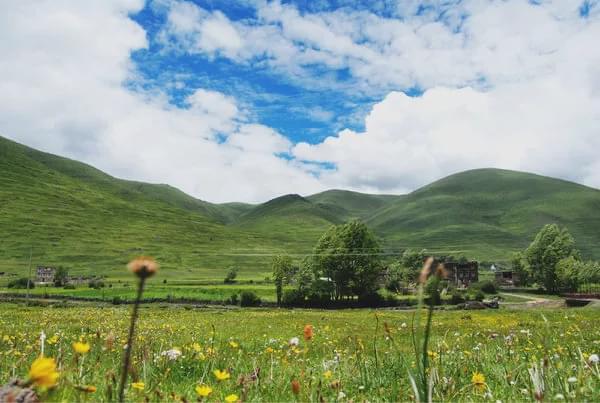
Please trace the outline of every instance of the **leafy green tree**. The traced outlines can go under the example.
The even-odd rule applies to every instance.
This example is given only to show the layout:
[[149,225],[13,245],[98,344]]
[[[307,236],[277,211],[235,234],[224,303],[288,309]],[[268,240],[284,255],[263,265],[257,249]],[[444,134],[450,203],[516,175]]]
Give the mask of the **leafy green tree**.
[[519,279],[519,285],[523,286],[527,286],[531,284],[531,277],[530,273],[527,268],[523,253],[519,252],[513,254],[511,258],[511,267],[513,272],[516,273]]
[[54,277],[54,285],[57,287],[61,287],[67,284],[69,280],[69,274],[68,269],[62,266],[59,266],[56,270]]
[[334,282],[334,299],[339,300],[346,296],[355,295],[365,295],[376,291],[378,277],[381,271],[380,258],[381,249],[375,236],[364,223],[357,220],[341,225],[333,226],[320,238],[315,249],[314,268],[317,277],[325,277]]
[[236,281],[237,275],[239,270],[237,268],[233,267],[231,267],[226,275],[225,280],[224,278],[224,283],[229,284],[235,283]]
[[525,251],[524,256],[533,280],[539,284],[543,285],[547,291],[554,293],[558,291],[559,285],[556,271],[559,261],[569,257],[573,257],[579,260],[579,252],[576,248],[574,239],[566,228],[560,228],[557,224],[545,225],[536,236],[534,240]]
[[405,268],[408,275],[407,277],[407,281],[415,281],[423,266],[425,260],[427,256],[426,250],[419,251],[410,249],[406,249],[400,258],[400,265]]
[[279,255],[274,257],[272,264],[272,273],[276,288],[277,304],[280,305],[282,301],[283,291],[283,287],[285,284],[289,284],[294,274],[294,268],[292,260],[290,256],[284,255]]

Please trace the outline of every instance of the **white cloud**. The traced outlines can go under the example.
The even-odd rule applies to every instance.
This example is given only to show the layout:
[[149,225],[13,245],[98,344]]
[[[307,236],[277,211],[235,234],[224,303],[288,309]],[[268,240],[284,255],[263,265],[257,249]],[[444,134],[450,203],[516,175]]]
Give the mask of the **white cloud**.
[[[171,184],[209,201],[260,201],[285,193],[311,193],[331,186],[370,191],[405,191],[452,172],[486,166],[529,170],[600,186],[600,47],[600,14],[594,10],[588,18],[580,18],[576,1],[553,1],[537,6],[523,0],[497,2],[465,1],[446,11],[441,21],[432,10],[415,17],[416,2],[402,2],[401,19],[383,18],[371,13],[344,8],[333,12],[301,13],[292,6],[273,2],[259,2],[256,21],[232,21],[219,11],[207,11],[189,2],[167,1],[168,22],[159,35],[166,48],[270,68],[308,86],[326,87],[337,83],[312,76],[311,66],[349,69],[351,82],[338,83],[353,92],[388,92],[367,116],[364,133],[344,130],[318,144],[294,144],[272,128],[250,122],[234,97],[200,88],[186,99],[186,109],[169,104],[164,93],[135,93],[122,85],[135,76],[130,52],[147,46],[146,32],[127,16],[143,7],[143,0],[107,0],[103,2],[8,0],[0,13],[0,133],[32,146],[85,161],[118,176]],[[428,89],[421,97],[412,98],[391,89],[406,89],[415,86]],[[305,108],[304,112],[320,120],[332,119],[329,111]],[[337,170],[323,169],[313,162],[335,163]],[[441,6],[432,0],[433,10]],[[281,153],[296,159],[280,158]]]
[[287,139],[271,129],[260,125],[246,123],[245,113],[239,109],[235,99],[217,92],[199,89],[186,99],[189,108],[179,108],[169,104],[162,93],[135,93],[124,87],[123,82],[133,77],[130,55],[132,51],[147,46],[145,31],[127,16],[143,7],[143,1],[115,0],[98,2],[14,0],[3,4],[0,22],[0,131],[3,135],[37,148],[82,160],[120,177],[172,184],[191,194],[210,201],[261,201],[284,193],[299,192],[308,193],[322,189],[322,185],[295,162],[279,158],[274,154],[288,151],[291,145]]

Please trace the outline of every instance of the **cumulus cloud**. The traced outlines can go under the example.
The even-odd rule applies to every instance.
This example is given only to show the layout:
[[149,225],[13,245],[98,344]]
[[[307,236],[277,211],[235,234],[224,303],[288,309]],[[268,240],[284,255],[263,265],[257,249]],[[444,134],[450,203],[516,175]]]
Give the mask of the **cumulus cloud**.
[[143,8],[143,1],[125,0],[110,0],[100,2],[15,0],[3,4],[0,16],[0,92],[0,134],[31,146],[87,162],[119,177],[172,184],[195,196],[212,201],[261,201],[285,192],[311,192],[321,190],[323,186],[301,166],[277,155],[289,151],[292,143],[273,129],[247,122],[235,99],[215,91],[198,89],[185,100],[186,107],[179,108],[168,103],[164,94],[131,91],[122,84],[136,78],[130,57],[133,51],[147,46],[146,32],[127,16]]
[[[194,89],[181,106],[171,105],[163,92],[134,91],[123,84],[137,80],[130,53],[148,47],[147,33],[129,17],[144,6],[143,0],[107,0],[103,2],[10,0],[2,5],[0,16],[0,133],[32,146],[85,161],[120,177],[172,184],[193,195],[212,201],[261,201],[285,193],[310,193],[332,187],[379,192],[403,192],[459,170],[488,166],[527,170],[600,186],[600,62],[600,14],[594,6],[583,17],[576,1],[550,1],[537,5],[524,0],[442,2],[428,1],[423,13],[417,2],[399,2],[396,19],[350,8],[310,13],[279,2],[256,2],[256,19],[231,21],[222,11],[204,9],[186,1],[164,1],[166,22],[156,36],[164,51],[182,52],[210,59],[222,58],[248,66],[266,68],[313,89],[339,85],[352,97],[355,93],[387,94],[369,111],[362,132],[345,129],[316,144],[294,144],[275,129],[249,120],[249,114],[234,97],[207,89]],[[302,104],[296,108],[318,120],[331,120],[331,112],[313,105],[309,111]],[[425,90],[420,97],[409,97],[400,91],[416,87]],[[321,72],[345,71],[342,81],[333,74],[314,75],[316,65]]]

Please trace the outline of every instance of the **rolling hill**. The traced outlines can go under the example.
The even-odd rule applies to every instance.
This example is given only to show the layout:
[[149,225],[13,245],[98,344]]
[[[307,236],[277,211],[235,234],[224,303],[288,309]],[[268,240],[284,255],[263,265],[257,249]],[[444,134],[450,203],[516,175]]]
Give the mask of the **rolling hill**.
[[261,278],[268,273],[272,254],[286,252],[300,257],[309,253],[317,239],[329,226],[355,218],[363,219],[377,234],[388,251],[398,252],[407,247],[426,248],[436,253],[462,254],[474,258],[500,261],[508,259],[510,252],[525,247],[543,224],[555,222],[569,227],[585,257],[600,258],[600,191],[570,182],[526,173],[494,169],[479,169],[451,175],[406,195],[372,195],[340,190],[332,190],[309,196],[285,195],[258,205],[239,203],[212,204],[192,197],[171,186],[121,180],[110,176],[86,164],[41,152],[0,137],[0,272],[21,273],[28,268],[30,253],[33,267],[38,264],[69,266],[74,273],[90,273],[123,276],[123,265],[132,256],[142,253],[154,255],[161,261],[166,277],[186,279],[221,278],[228,267],[238,266],[242,278]]

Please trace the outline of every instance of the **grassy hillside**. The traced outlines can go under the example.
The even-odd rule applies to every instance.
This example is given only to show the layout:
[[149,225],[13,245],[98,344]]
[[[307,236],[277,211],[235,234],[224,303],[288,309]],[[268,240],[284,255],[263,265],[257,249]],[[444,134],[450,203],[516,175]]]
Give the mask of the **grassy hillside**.
[[555,222],[568,226],[586,257],[600,258],[600,191],[565,181],[524,173],[492,169],[474,170],[450,176],[405,196],[385,196],[333,190],[306,197],[286,195],[259,205],[239,203],[213,204],[196,199],[170,186],[120,180],[82,163],[33,150],[0,137],[0,272],[21,273],[26,272],[31,250],[33,267],[38,264],[68,266],[72,272],[123,275],[123,266],[132,256],[142,253],[154,255],[161,261],[166,276],[173,279],[221,279],[228,267],[238,266],[241,278],[261,278],[267,275],[273,253],[308,254],[319,237],[328,226],[354,218],[364,219],[381,239],[388,250],[399,251],[407,247],[426,248],[439,253],[465,254],[470,257],[488,260],[507,260],[511,251],[525,247],[543,224]]
[[0,138],[0,230],[1,236],[0,271],[14,272],[26,270],[30,252],[33,251],[33,264],[62,265],[70,267],[73,272],[106,274],[113,275],[122,273],[123,265],[130,257],[142,253],[152,254],[162,262],[166,273],[172,273],[173,277],[218,277],[230,266],[235,265],[241,268],[240,276],[255,277],[268,268],[263,257],[237,255],[252,255],[258,250],[280,251],[292,247],[285,242],[274,243],[257,233],[223,225],[223,221],[231,221],[250,207],[241,204],[215,205],[197,200],[169,186],[147,184],[118,180],[84,164],[37,151]]
[[570,182],[521,172],[493,169],[479,169],[456,174],[435,182],[397,200],[368,218],[367,223],[387,240],[402,246],[425,246],[441,252],[459,253],[499,260],[505,259],[508,251],[526,247],[540,227],[548,223],[566,225],[576,238],[578,245],[587,257],[600,258],[600,191]]

